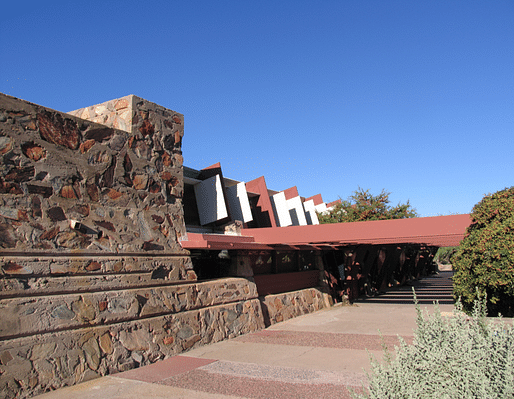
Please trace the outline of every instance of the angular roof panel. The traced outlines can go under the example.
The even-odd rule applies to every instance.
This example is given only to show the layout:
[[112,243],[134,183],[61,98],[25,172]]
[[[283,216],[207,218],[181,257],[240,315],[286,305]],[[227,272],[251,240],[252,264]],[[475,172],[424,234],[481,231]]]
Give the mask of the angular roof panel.
[[304,244],[328,244],[333,245],[356,244],[416,243],[437,246],[457,246],[464,237],[471,220],[468,214],[458,215],[390,220],[326,224],[302,226],[291,226],[280,228],[243,229],[241,234],[255,237],[255,241],[268,245],[285,244],[291,245]]

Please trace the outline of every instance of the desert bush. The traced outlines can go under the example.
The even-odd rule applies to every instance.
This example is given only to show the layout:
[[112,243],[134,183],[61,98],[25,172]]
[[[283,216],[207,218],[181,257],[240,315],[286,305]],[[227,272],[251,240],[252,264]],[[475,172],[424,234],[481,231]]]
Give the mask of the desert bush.
[[383,363],[371,358],[371,371],[368,375],[369,387],[364,393],[352,393],[354,398],[407,399],[415,398],[419,399],[472,398],[514,398],[514,332],[512,325],[504,323],[501,319],[485,322],[485,300],[476,300],[471,317],[467,315],[459,302],[451,316],[443,317],[437,305],[433,314],[421,310],[417,303],[417,327],[412,345],[408,345],[400,338],[400,347],[395,347],[394,353],[385,350]]
[[486,196],[479,203],[475,205],[470,215],[473,222],[468,228],[465,236],[452,260],[454,272],[454,298],[461,298],[465,310],[469,312],[477,295],[486,295],[488,299],[487,306],[489,316],[500,313],[509,316],[514,315],[514,186]]

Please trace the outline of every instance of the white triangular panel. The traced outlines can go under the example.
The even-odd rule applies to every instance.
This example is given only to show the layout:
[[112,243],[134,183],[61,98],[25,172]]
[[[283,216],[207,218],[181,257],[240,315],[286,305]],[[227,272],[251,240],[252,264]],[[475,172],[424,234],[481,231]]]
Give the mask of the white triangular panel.
[[305,212],[302,204],[301,197],[297,196],[286,200],[287,207],[291,218],[292,225],[307,225],[307,221],[305,216]]
[[319,224],[319,221],[316,212],[316,207],[314,204],[314,200],[308,200],[310,201],[305,201],[303,204],[305,211],[306,214],[307,224],[315,225]]
[[226,188],[227,198],[231,212],[232,220],[240,220],[246,223],[253,220],[251,209],[244,181],[237,184]]
[[201,225],[205,225],[227,217],[228,213],[225,203],[222,187],[220,175],[215,175],[195,185],[194,188]]
[[283,227],[292,225],[292,222],[284,192],[280,192],[270,197],[274,210],[276,218],[277,223],[279,227]]

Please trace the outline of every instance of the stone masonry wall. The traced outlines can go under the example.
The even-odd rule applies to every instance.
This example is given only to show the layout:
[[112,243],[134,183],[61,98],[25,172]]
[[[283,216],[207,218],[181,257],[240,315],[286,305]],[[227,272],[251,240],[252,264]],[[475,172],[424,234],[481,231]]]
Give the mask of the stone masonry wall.
[[[25,397],[106,375],[145,365],[192,348],[264,328],[263,318],[254,283],[250,285],[247,280],[234,278],[221,281],[142,290],[128,290],[117,293],[94,293],[87,295],[71,295],[47,297],[45,305],[40,307],[33,299],[25,298],[3,304],[2,314],[6,314],[10,320],[21,314],[46,313],[56,322],[54,331],[6,340],[0,343],[0,359],[1,365],[0,388],[7,398]],[[46,327],[38,322],[31,330],[36,331]]]
[[306,314],[314,312],[332,306],[331,297],[317,288],[306,289],[261,297],[261,304],[266,324],[271,325]]
[[232,279],[209,283],[197,283],[188,252],[181,248],[179,241],[185,234],[182,203],[183,186],[181,145],[185,123],[182,115],[134,96],[130,96],[73,112],[80,117],[55,111],[8,96],[0,94],[0,281],[0,390],[6,398],[25,397],[106,374],[142,365],[199,345],[262,328],[263,319],[255,285],[244,279]]
[[[133,96],[119,100],[116,104],[132,114],[131,133],[96,124],[3,95],[0,98],[0,153],[3,162],[0,168],[0,245],[7,253],[60,254],[76,253],[99,254],[167,254],[189,259],[187,251],[183,251],[177,240],[185,233],[181,201],[183,190],[181,142],[183,134],[183,116],[159,106]],[[23,272],[18,266],[10,265],[3,268],[6,273]],[[190,269],[188,260],[182,280]]]

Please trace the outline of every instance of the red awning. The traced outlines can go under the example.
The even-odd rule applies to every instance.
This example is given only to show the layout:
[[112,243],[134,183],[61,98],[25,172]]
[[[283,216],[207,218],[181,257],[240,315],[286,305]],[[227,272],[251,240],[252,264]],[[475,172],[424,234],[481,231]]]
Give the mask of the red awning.
[[182,246],[187,249],[245,249],[266,250],[288,247],[292,249],[310,249],[328,248],[340,246],[366,244],[376,245],[387,244],[422,244],[430,246],[457,246],[464,237],[471,220],[468,214],[458,215],[376,221],[314,225],[247,229],[242,229],[242,236],[235,236],[216,234],[202,234],[188,233],[188,241],[181,241]]

